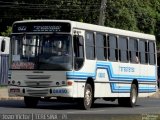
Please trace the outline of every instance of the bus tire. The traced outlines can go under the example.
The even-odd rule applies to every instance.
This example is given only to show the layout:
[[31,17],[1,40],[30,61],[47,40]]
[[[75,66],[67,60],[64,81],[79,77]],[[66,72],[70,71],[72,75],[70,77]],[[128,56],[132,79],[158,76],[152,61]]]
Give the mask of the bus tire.
[[130,107],[134,107],[136,105],[138,94],[137,87],[134,83],[133,85],[132,83],[130,93],[130,97],[126,98],[119,98],[118,101],[119,105],[124,106]]
[[90,84],[86,83],[84,93],[84,99],[83,97],[80,101],[80,105],[82,105],[80,107],[85,110],[87,110],[91,108],[93,100],[93,94],[92,90],[93,92],[92,87]]
[[128,101],[129,108],[130,107],[134,107],[136,104],[138,95],[137,86],[134,84],[131,85],[130,97]]
[[39,101],[39,98],[37,97],[31,97],[25,96],[24,98],[24,102],[26,106],[26,107],[31,108],[35,108],[37,105]]

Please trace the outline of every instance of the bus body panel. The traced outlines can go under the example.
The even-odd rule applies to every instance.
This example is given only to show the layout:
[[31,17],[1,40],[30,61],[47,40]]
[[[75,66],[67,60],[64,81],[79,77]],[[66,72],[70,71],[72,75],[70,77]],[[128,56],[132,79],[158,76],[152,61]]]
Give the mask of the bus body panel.
[[16,81],[15,82],[15,85],[18,85],[18,81],[20,81],[23,86],[34,87],[46,87],[59,86],[66,85],[66,72],[62,71],[54,71],[56,72],[48,71],[25,71],[24,73],[24,70],[18,71],[20,70],[15,70],[17,71],[12,71],[12,77],[11,75],[12,80]]

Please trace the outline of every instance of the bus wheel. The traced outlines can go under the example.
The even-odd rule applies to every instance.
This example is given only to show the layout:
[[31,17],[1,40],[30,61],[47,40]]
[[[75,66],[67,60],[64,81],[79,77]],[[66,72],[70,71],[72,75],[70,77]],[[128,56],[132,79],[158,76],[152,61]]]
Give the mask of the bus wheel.
[[84,96],[83,100],[82,98],[81,101],[81,107],[86,110],[90,109],[92,105],[93,100],[93,96],[92,89],[91,85],[87,83],[85,87]]
[[136,105],[138,94],[137,88],[135,84],[132,84],[131,87],[130,95],[130,99],[128,101],[130,107],[134,107]]
[[119,105],[123,106],[134,107],[136,105],[138,94],[137,88],[135,84],[132,84],[131,86],[130,97],[128,98],[119,98],[118,101]]
[[26,107],[31,108],[33,108],[37,106],[39,99],[38,97],[31,97],[25,96],[24,98],[24,102],[26,106]]

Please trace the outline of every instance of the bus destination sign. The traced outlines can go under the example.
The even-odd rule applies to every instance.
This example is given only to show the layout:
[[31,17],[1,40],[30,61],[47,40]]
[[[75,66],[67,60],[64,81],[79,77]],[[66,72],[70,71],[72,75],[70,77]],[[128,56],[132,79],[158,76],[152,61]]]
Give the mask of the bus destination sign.
[[36,32],[47,32],[45,31],[49,32],[53,32],[53,31],[57,32],[61,32],[61,27],[63,26],[33,26],[33,31]]
[[27,22],[25,23],[15,23],[13,26],[13,33],[19,33],[23,32],[21,33],[28,32],[69,32],[71,31],[71,27],[70,23],[56,22]]

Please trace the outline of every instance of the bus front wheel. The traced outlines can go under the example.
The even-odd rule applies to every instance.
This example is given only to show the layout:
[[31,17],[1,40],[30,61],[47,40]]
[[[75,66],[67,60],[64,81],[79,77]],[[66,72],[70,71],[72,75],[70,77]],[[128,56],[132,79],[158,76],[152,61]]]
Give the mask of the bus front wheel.
[[31,97],[25,96],[24,98],[24,102],[26,106],[26,107],[31,108],[33,108],[37,106],[39,99],[38,97]]
[[87,110],[91,108],[93,100],[93,95],[92,90],[93,92],[92,87],[91,85],[87,83],[85,86],[84,94],[84,98],[80,99],[80,107],[83,109]]

